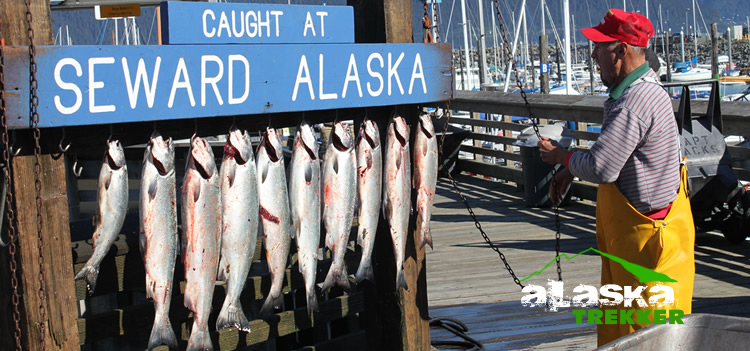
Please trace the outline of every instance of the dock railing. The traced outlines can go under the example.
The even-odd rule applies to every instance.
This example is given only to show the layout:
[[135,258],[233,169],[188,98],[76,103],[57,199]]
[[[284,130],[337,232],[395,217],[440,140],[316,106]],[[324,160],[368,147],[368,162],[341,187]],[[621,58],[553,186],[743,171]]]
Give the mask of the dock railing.
[[[512,145],[516,138],[513,132],[519,132],[531,125],[512,122],[512,117],[529,117],[529,112],[520,94],[484,91],[457,91],[449,107],[455,111],[470,111],[470,118],[451,118],[450,123],[457,126],[469,127],[473,130],[466,140],[473,140],[470,146],[465,143],[460,148],[461,154],[473,154],[474,158],[459,157],[456,166],[456,170],[516,183],[519,187],[523,186],[522,160],[517,150]],[[576,141],[572,148],[576,151],[588,151],[588,141],[595,141],[600,133],[588,130],[588,126],[602,123],[603,115],[603,104],[607,97],[584,95],[578,96],[527,94],[533,115],[540,119],[541,124],[563,121],[576,122],[576,130],[571,130],[571,135]],[[747,139],[750,135],[750,104],[745,102],[720,102],[723,119],[723,132],[725,136],[741,136],[740,140]],[[729,144],[728,148],[731,156],[734,172],[739,180],[750,181],[750,149]],[[571,188],[571,196],[594,201],[596,198],[596,185],[583,181],[575,181]],[[708,101],[692,101],[691,105],[694,117],[705,114],[708,108]],[[678,111],[679,100],[673,100],[674,111]],[[493,118],[480,119],[480,113]]]

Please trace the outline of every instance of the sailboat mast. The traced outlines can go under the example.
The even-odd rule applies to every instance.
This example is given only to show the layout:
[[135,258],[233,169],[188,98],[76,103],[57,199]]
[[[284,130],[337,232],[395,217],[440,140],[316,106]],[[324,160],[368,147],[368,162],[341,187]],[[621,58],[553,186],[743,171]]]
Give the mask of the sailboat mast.
[[487,63],[485,40],[485,31],[483,11],[484,9],[483,0],[477,0],[479,9],[479,40],[478,47],[480,63],[480,70],[479,74],[480,82],[480,86],[487,82],[487,77],[486,73]]
[[694,24],[693,27],[694,31],[693,33],[694,37],[693,37],[695,52],[696,58],[698,55],[698,46],[697,42],[698,38],[697,33],[697,26],[696,17],[695,4],[695,0],[692,1],[693,20]]
[[564,49],[566,62],[566,94],[570,95],[570,90],[572,82],[571,79],[571,65],[570,34],[570,27],[569,0],[563,0],[564,13],[565,39],[565,47]]
[[526,0],[522,0],[521,9],[518,23],[517,23],[513,42],[511,55],[508,59],[508,65],[506,77],[503,92],[507,92],[509,85],[509,81],[510,79],[513,62],[517,47],[521,24],[521,18],[524,17]]
[[466,18],[466,11],[465,0],[461,0],[462,18],[463,33],[464,43],[464,52],[465,66],[463,72],[463,81],[467,83],[463,85],[470,90],[471,88],[470,83],[471,69],[470,71],[471,64],[469,58],[469,52],[468,29],[468,24]]
[[[497,67],[501,67],[501,64],[498,57],[498,43],[496,27],[495,20],[495,13],[493,12],[491,16],[492,21],[493,39],[494,48],[493,53],[494,53],[495,71],[497,71]],[[492,76],[493,82],[495,81],[494,74]]]

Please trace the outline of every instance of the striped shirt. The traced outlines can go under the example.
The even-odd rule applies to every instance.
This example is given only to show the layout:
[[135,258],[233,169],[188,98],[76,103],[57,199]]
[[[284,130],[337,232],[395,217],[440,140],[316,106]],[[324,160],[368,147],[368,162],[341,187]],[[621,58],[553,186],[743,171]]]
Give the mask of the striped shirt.
[[570,157],[568,165],[572,174],[584,180],[600,184],[614,183],[636,210],[642,213],[665,208],[676,198],[680,182],[679,165],[680,161],[679,136],[671,99],[661,85],[639,79],[643,77],[650,77],[659,81],[657,75],[647,67],[642,66],[633,72],[622,82],[625,86],[613,89],[613,93],[604,104],[604,117],[600,135],[588,153],[576,152]]

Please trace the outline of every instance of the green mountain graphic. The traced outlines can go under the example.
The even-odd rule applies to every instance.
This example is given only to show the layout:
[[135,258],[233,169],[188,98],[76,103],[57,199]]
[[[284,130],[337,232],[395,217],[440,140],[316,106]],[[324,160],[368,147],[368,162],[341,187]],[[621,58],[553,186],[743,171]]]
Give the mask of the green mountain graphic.
[[551,260],[543,269],[536,271],[530,275],[520,280],[522,282],[544,271],[554,262],[560,257],[563,257],[569,261],[589,251],[593,251],[621,265],[629,272],[639,278],[639,283],[660,282],[677,282],[677,280],[673,279],[666,274],[657,272],[645,267],[627,261],[611,254],[605,253],[591,247],[569,258],[567,254],[563,253]]

